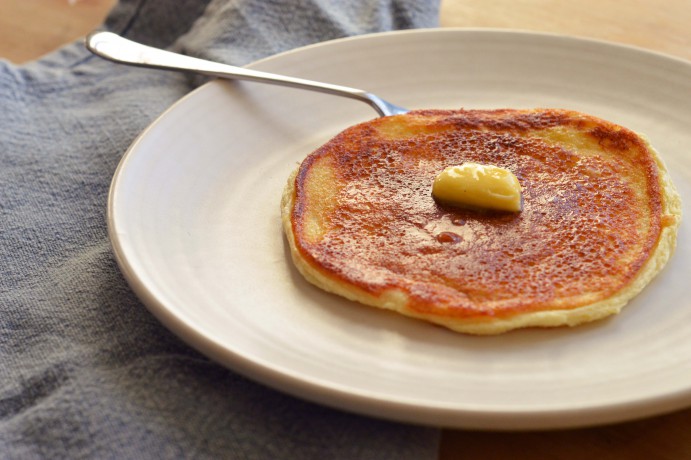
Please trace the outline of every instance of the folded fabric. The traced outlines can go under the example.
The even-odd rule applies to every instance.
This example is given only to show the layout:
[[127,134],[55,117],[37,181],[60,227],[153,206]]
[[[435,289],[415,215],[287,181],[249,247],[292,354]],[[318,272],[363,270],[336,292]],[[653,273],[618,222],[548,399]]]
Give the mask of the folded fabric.
[[[0,458],[65,458],[420,459],[436,457],[439,431],[351,414],[299,400],[259,385],[202,357],[160,325],[131,292],[115,264],[106,234],[105,213],[109,184],[120,157],[136,136],[170,105],[202,81],[183,74],[115,65],[90,55],[79,42],[22,67],[0,61],[0,329]],[[438,5],[432,1],[404,0],[228,0],[180,0],[124,0],[116,6],[103,27],[138,41],[238,65],[297,46],[362,33],[437,25]]]

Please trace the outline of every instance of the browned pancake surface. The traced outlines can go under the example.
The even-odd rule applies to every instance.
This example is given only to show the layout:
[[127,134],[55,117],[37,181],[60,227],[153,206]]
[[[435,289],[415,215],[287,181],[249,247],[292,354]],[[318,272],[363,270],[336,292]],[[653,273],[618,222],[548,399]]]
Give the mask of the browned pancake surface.
[[[383,118],[349,128],[309,156],[302,164],[295,179],[290,218],[295,248],[301,258],[321,276],[376,298],[391,290],[403,292],[408,297],[404,308],[417,315],[445,318],[503,318],[522,313],[571,309],[605,300],[632,282],[656,248],[663,227],[677,224],[677,216],[666,214],[659,164],[645,141],[634,132],[608,122],[576,112],[557,110],[532,110],[462,111],[419,111],[401,116]],[[521,213],[482,213],[440,205],[431,196],[432,181],[445,167],[470,161],[511,169],[522,185],[524,205]]]

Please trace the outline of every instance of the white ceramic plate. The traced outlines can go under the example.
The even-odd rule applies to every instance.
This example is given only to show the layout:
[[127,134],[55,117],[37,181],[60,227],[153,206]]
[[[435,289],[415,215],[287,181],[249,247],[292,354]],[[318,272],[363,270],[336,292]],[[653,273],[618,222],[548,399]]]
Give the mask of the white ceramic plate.
[[[691,253],[689,225],[682,225],[676,254],[661,275],[616,318],[569,330],[522,330],[497,337],[471,337],[336,298],[308,285],[292,267],[280,225],[279,202],[288,174],[311,150],[349,125],[375,117],[373,110],[360,102],[310,92],[251,83],[212,82],[179,101],[140,136],[125,155],[112,185],[109,207],[110,234],[116,255],[128,281],[154,315],[192,346],[225,365],[270,386],[313,401],[364,414],[424,424],[491,429],[536,429],[579,426],[624,420],[663,412],[691,405],[691,298],[688,287]],[[504,31],[443,29],[381,34],[330,42],[283,54],[256,63],[253,68],[362,88],[410,108],[564,107],[589,112],[645,133],[661,152],[685,201],[684,214],[691,217],[691,63],[627,47],[566,37]]]

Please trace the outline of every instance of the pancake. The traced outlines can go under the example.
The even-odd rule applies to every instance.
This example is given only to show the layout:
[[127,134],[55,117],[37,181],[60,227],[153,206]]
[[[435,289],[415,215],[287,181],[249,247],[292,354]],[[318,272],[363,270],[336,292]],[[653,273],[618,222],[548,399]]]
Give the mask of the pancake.
[[[283,226],[295,266],[308,281],[325,290],[363,304],[391,310],[469,334],[499,334],[516,328],[572,326],[614,315],[658,274],[674,251],[682,203],[659,156],[645,138],[624,127],[579,112],[553,109],[508,110],[425,110],[377,119],[350,127],[308,156],[289,179],[281,202]],[[522,212],[488,212],[452,207],[436,201],[430,193],[435,176],[447,166],[471,162],[506,168],[518,178],[523,194]]]

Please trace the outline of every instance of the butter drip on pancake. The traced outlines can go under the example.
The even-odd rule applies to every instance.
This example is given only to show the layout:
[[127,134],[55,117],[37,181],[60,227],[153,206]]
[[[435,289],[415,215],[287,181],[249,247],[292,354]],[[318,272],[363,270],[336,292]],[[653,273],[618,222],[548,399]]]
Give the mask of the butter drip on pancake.
[[[294,262],[301,273],[316,286],[356,301],[430,321],[463,333],[496,334],[520,327],[575,325],[615,314],[661,270],[673,251],[681,215],[681,202],[659,157],[644,138],[621,126],[574,111],[538,109],[534,110],[454,111],[429,110],[382,118],[348,128],[306,158],[290,179],[282,200],[282,219]],[[523,207],[521,213],[499,212],[485,213],[442,205],[431,196],[432,182],[443,168],[467,162],[491,165],[510,170],[522,185]]]

